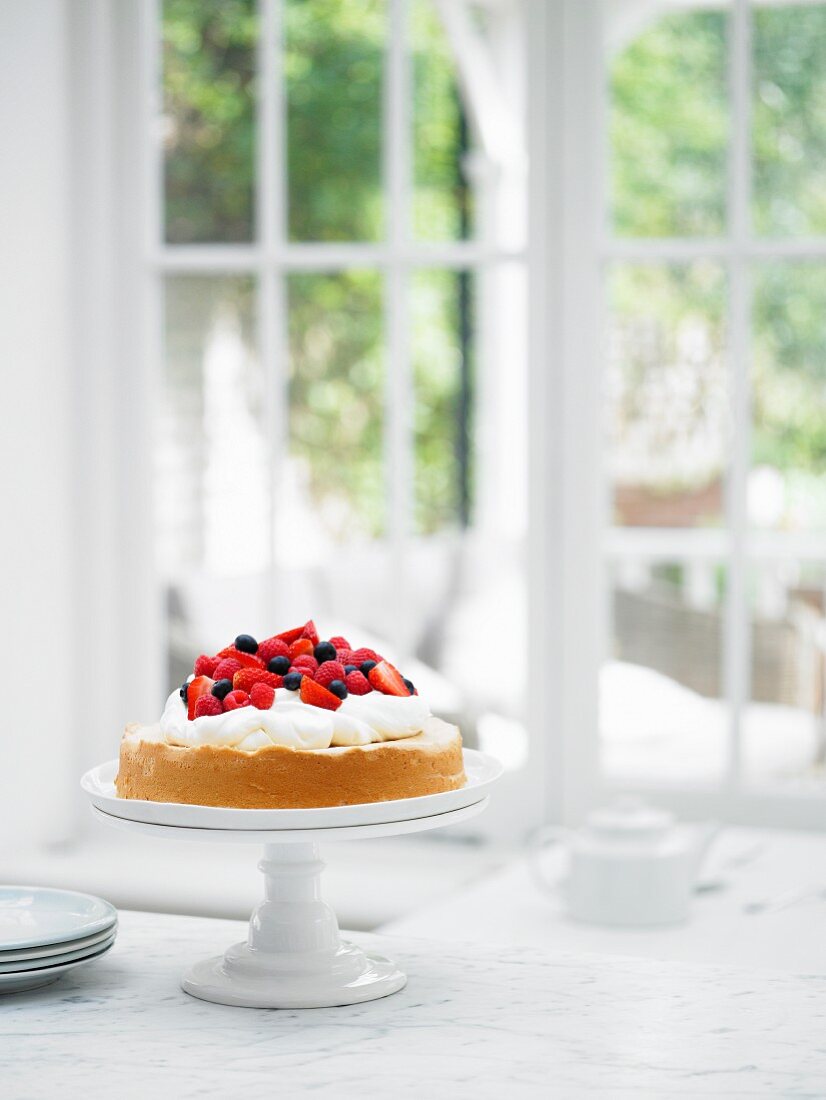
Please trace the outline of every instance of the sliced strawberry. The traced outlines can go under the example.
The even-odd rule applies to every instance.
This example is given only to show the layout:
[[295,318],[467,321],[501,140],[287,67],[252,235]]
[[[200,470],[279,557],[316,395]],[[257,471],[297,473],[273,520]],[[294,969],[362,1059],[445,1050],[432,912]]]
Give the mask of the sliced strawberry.
[[188,720],[193,721],[196,715],[196,704],[199,698],[204,695],[210,693],[214,682],[210,677],[203,675],[195,678],[189,684],[187,690]]
[[407,696],[411,694],[398,670],[387,661],[382,661],[368,672],[368,679],[373,688],[385,694],[397,696]]
[[238,650],[233,646],[229,646],[219,652],[218,657],[223,659],[228,658],[234,659],[240,663],[242,667],[253,668],[265,668],[265,663],[257,655]]
[[263,669],[244,668],[234,674],[233,681],[233,691],[245,691],[248,695],[255,683],[265,683],[275,689],[282,687],[283,677]]
[[342,700],[324,687],[312,680],[307,676],[302,676],[300,691],[300,698],[304,703],[324,709],[336,710],[341,706]]
[[310,640],[315,647],[319,642],[319,636],[313,620],[309,620],[303,627],[300,637]]
[[301,637],[304,630],[304,626],[300,626],[277,634],[275,637],[283,641],[289,645],[296,640]]
[[290,644],[288,654],[293,661],[296,657],[304,655],[313,655],[314,645],[310,639],[304,638],[300,638]]

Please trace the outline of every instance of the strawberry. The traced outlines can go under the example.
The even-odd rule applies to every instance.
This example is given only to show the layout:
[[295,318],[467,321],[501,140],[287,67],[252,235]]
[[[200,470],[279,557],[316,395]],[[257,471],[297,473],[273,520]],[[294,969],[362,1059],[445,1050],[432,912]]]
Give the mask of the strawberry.
[[268,684],[262,682],[258,682],[252,686],[249,696],[249,700],[253,707],[262,710],[267,710],[272,707],[275,697],[275,689]]
[[195,678],[189,683],[187,691],[188,719],[191,721],[196,717],[196,705],[200,697],[210,693],[214,682],[210,677],[203,675]]
[[238,690],[233,690],[227,694],[223,701],[224,711],[229,711],[250,705],[250,697],[246,692]]
[[241,666],[249,668],[265,668],[263,660],[256,654],[248,653],[237,649],[233,646],[229,646],[219,652],[218,658],[230,658],[238,661]]
[[289,657],[293,660],[297,657],[303,655],[313,655],[314,646],[311,640],[306,638],[300,638],[290,644],[288,651]]
[[277,656],[288,656],[288,644],[280,638],[274,637],[264,641],[260,644],[256,655],[263,661],[266,666],[271,659]]
[[194,717],[197,718],[208,715],[219,715],[223,713],[223,706],[221,700],[209,693],[200,696],[195,704],[194,713]]
[[239,661],[231,657],[220,659],[214,670],[213,679],[216,680],[227,679],[232,680],[234,676],[243,666]]
[[340,649],[347,650],[351,649],[350,643],[342,636],[332,636],[329,640],[332,645],[338,650]]
[[300,637],[307,639],[312,642],[313,646],[317,645],[319,642],[319,636],[313,620],[309,620],[305,625],[302,630]]
[[282,686],[283,680],[281,676],[262,669],[243,668],[234,674],[233,681],[233,690],[250,693],[253,685],[260,682],[268,685],[275,689]]
[[407,696],[411,694],[398,670],[387,661],[382,661],[369,671],[368,679],[373,688],[385,694],[397,696]]
[[196,660],[194,666],[194,673],[195,677],[204,676],[210,677],[216,679],[213,674],[218,663],[218,658],[205,655],[200,655]]
[[277,634],[275,637],[283,641],[288,645],[300,638],[305,627],[301,626]]
[[300,655],[294,659],[293,664],[294,669],[305,672],[313,678],[319,666],[317,661],[314,656],[308,655]]
[[337,710],[341,705],[342,700],[324,687],[312,680],[307,676],[302,676],[300,691],[300,698],[304,703],[324,709],[331,710]]
[[347,674],[344,681],[349,693],[358,696],[368,694],[372,689],[368,680],[360,671],[356,670]]
[[359,665],[368,660],[372,660],[378,663],[383,659],[372,649],[363,647],[351,652],[351,663]]
[[335,680],[345,681],[345,670],[343,664],[337,661],[326,661],[319,666],[314,678],[316,682],[326,687]]

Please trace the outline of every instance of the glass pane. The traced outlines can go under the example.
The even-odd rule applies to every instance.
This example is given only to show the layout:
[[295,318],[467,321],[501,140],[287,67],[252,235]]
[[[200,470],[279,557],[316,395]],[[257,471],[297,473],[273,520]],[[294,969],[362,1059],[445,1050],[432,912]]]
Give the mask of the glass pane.
[[198,652],[212,651],[237,632],[239,618],[253,630],[262,619],[261,591],[270,561],[270,518],[269,449],[265,421],[265,381],[256,350],[254,284],[248,277],[172,276],[165,281],[165,371],[156,450],[157,556],[160,573],[166,583],[170,645],[170,683],[180,683]]
[[729,709],[722,696],[722,663],[725,569],[713,561],[656,564],[640,559],[628,558],[613,564],[611,593],[613,621],[612,654],[600,673],[600,721],[602,765],[607,776],[616,781],[649,781],[680,784],[711,781],[720,777],[727,766]]
[[444,31],[431,0],[414,0],[411,11],[411,39],[413,54],[414,103],[413,108],[413,159],[414,181],[413,206],[413,233],[417,238],[430,240],[466,238],[472,236],[473,198],[465,168],[469,144],[469,134],[456,79],[456,69]]
[[165,172],[165,240],[170,243],[213,242],[248,242],[254,238],[254,165],[255,159],[254,86],[257,25],[254,0],[163,0],[163,77]]
[[620,5],[605,4],[607,37],[615,52],[610,65],[610,194],[612,227],[618,235],[641,237],[721,235],[725,228],[726,165],[729,122],[726,67],[727,14],[719,11],[700,11],[657,17],[637,16]]
[[793,530],[826,529],[826,324],[826,264],[777,262],[760,266],[755,274],[754,316],[752,470],[749,483],[749,511],[752,522],[756,527]]
[[757,232],[769,235],[784,236],[826,233],[826,189],[823,182],[826,171],[826,4],[784,4],[776,6],[758,6],[753,13],[753,92],[754,218]]
[[793,560],[761,563],[751,572],[751,631],[752,653],[751,700],[742,718],[742,770],[746,779],[756,786],[794,780],[801,786],[823,783],[826,752],[826,668],[824,642],[826,635],[826,572],[822,565],[807,565]]
[[357,5],[345,0],[286,0],[285,12],[288,175],[288,227],[290,239],[310,241],[373,240],[382,234],[381,153],[382,85],[386,27],[386,4],[381,0],[361,0]]
[[610,473],[613,482],[615,523],[631,526],[690,527],[721,524],[723,509],[723,486],[729,430],[725,356],[725,276],[720,264],[697,262],[687,266],[645,265],[616,265],[609,274],[610,317],[607,392]]
[[444,527],[466,527],[471,519],[474,481],[474,450],[473,446],[475,371],[473,277],[469,272],[419,271],[412,278],[415,464],[414,477],[415,528],[422,533],[430,533]]
[[[383,467],[384,354],[382,344],[382,289],[379,274],[359,271],[333,275],[293,275],[288,279],[291,376],[289,414],[291,475],[297,499],[302,500],[308,524],[311,517],[330,538],[381,534],[385,520],[385,486]],[[300,523],[295,530],[307,530],[307,523]]]

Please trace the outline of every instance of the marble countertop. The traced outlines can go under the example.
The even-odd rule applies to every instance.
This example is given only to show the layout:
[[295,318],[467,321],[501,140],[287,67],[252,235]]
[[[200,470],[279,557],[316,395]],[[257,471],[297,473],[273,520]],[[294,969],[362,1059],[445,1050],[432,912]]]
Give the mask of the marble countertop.
[[11,1100],[62,1097],[211,1097],[271,1095],[329,1097],[503,1097],[608,1094],[612,1097],[823,1096],[826,1092],[826,975],[748,971],[627,957],[542,953],[533,948],[353,935],[397,959],[410,976],[407,988],[389,998],[353,1007],[304,1011],[235,1009],[190,999],[178,988],[183,966],[245,936],[241,922],[123,912],[118,942],[109,955],[42,990],[0,997],[0,1092]]

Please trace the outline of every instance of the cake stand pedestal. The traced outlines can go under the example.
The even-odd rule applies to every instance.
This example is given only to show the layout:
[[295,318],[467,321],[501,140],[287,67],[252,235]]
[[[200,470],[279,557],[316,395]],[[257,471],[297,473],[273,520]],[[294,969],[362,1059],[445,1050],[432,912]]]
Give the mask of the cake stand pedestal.
[[405,834],[456,824],[484,811],[490,800],[486,797],[469,806],[410,820],[328,828],[271,830],[198,828],[155,824],[116,817],[93,806],[94,816],[119,829],[167,838],[263,844],[264,854],[258,865],[265,878],[264,898],[251,914],[247,941],[230,946],[223,955],[197,962],[182,978],[183,991],[197,998],[228,1005],[259,1008],[314,1008],[350,1005],[387,996],[405,987],[407,976],[393,961],[341,939],[335,912],[321,897],[321,875],[324,865],[319,854],[319,840],[352,839]]

